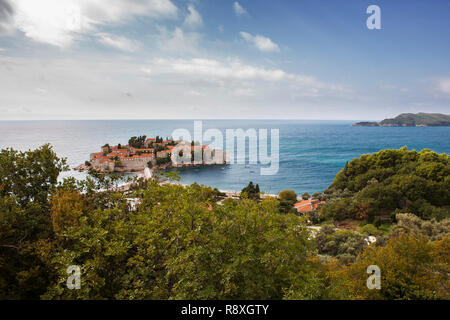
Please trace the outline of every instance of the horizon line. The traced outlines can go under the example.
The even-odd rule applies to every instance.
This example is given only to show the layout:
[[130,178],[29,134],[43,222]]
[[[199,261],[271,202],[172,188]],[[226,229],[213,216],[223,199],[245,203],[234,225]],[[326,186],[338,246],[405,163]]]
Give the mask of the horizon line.
[[278,121],[382,121],[380,120],[356,119],[318,119],[286,118],[150,118],[140,119],[134,118],[114,119],[72,119],[62,118],[60,119],[0,119],[0,122],[15,121],[156,121],[160,120],[169,121],[190,121],[188,120],[197,121],[220,120],[248,120],[255,121],[253,120]]

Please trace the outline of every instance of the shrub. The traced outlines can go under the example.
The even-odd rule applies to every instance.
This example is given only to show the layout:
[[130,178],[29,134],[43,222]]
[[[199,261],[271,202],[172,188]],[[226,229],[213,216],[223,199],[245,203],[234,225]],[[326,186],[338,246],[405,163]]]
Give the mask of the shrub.
[[284,190],[280,192],[278,196],[279,200],[293,201],[297,201],[297,194],[292,190]]

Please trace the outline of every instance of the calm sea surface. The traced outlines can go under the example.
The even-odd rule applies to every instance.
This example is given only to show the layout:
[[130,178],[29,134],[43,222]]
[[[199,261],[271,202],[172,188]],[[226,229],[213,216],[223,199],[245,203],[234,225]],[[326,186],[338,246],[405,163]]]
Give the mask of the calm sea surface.
[[[280,129],[280,160],[278,173],[271,176],[261,176],[259,165],[231,165],[181,170],[182,183],[189,184],[195,182],[216,187],[223,190],[240,190],[251,181],[259,184],[261,189],[269,193],[276,193],[281,190],[292,189],[298,193],[322,191],[330,184],[338,171],[342,169],[346,162],[365,153],[371,153],[388,148],[399,148],[406,145],[410,149],[420,150],[428,148],[439,153],[450,153],[450,127],[419,128],[351,127],[352,121],[301,121],[231,120],[203,120],[203,131],[209,128],[216,128],[222,131],[225,137],[225,129]],[[11,147],[22,150],[33,149],[50,142],[60,157],[66,157],[71,168],[87,161],[91,152],[100,152],[100,147],[106,143],[115,144],[119,143],[126,144],[131,136],[145,135],[152,137],[157,135],[165,137],[170,136],[174,129],[181,128],[187,129],[193,134],[193,120],[124,120],[122,121],[0,121],[0,148]],[[63,174],[83,178],[85,174],[72,171]]]

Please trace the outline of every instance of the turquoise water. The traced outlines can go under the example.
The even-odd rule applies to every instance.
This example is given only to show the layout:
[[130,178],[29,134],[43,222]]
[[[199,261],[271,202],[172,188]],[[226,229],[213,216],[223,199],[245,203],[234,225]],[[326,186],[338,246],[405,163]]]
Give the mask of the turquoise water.
[[[406,145],[410,149],[420,150],[428,148],[439,153],[450,153],[450,127],[419,128],[359,127],[351,127],[352,121],[282,121],[260,120],[203,120],[203,129],[216,128],[222,131],[225,137],[225,129],[280,129],[280,160],[278,174],[270,176],[261,176],[259,165],[231,165],[181,170],[182,183],[189,184],[195,182],[216,187],[223,190],[241,190],[250,180],[260,185],[261,189],[269,193],[276,193],[281,190],[292,189],[298,193],[322,191],[330,184],[338,171],[342,169],[346,162],[365,153],[371,153],[388,148],[399,148]],[[99,151],[100,146],[106,143],[115,144],[119,143],[126,144],[129,137],[138,135],[157,136],[170,136],[174,129],[181,128],[187,129],[193,134],[193,120],[121,120],[119,121],[0,121],[0,148],[11,147],[23,150],[35,148],[45,143],[51,143],[59,156],[67,158],[69,165],[73,168],[88,159],[90,153]],[[84,174],[72,171],[63,174],[83,178]]]

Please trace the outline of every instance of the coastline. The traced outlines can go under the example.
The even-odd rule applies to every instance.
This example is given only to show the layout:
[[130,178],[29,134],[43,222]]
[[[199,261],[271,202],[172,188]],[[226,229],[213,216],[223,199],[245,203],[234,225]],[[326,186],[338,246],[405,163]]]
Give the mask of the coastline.
[[[227,195],[228,198],[235,198],[240,196],[241,192],[241,191],[217,189],[219,191]],[[167,181],[163,181],[158,184],[163,185],[168,184],[175,185],[179,185],[185,187],[189,186],[191,184],[185,183]],[[148,179],[145,174],[145,170],[138,172],[138,175],[146,180],[153,178],[153,173],[151,169],[150,171],[152,172],[152,176]],[[278,195],[274,194],[263,193],[262,195],[261,193],[261,198],[278,197]],[[204,185],[211,188],[215,188],[214,186],[206,185]]]
[[[146,180],[151,179],[154,177],[153,169],[146,168],[146,169],[139,172],[138,171],[138,175]],[[240,197],[241,191],[227,190],[219,189],[217,188],[220,192],[225,194],[229,198],[236,198]],[[180,185],[184,187],[189,186],[190,184],[175,182],[165,181],[163,181],[158,184],[163,185],[167,184],[176,185]],[[279,196],[275,194],[270,194],[262,193],[260,198],[277,197]],[[130,183],[126,184],[121,185],[123,186],[127,185],[129,188]],[[216,187],[212,186],[208,185],[208,187],[214,188]]]

